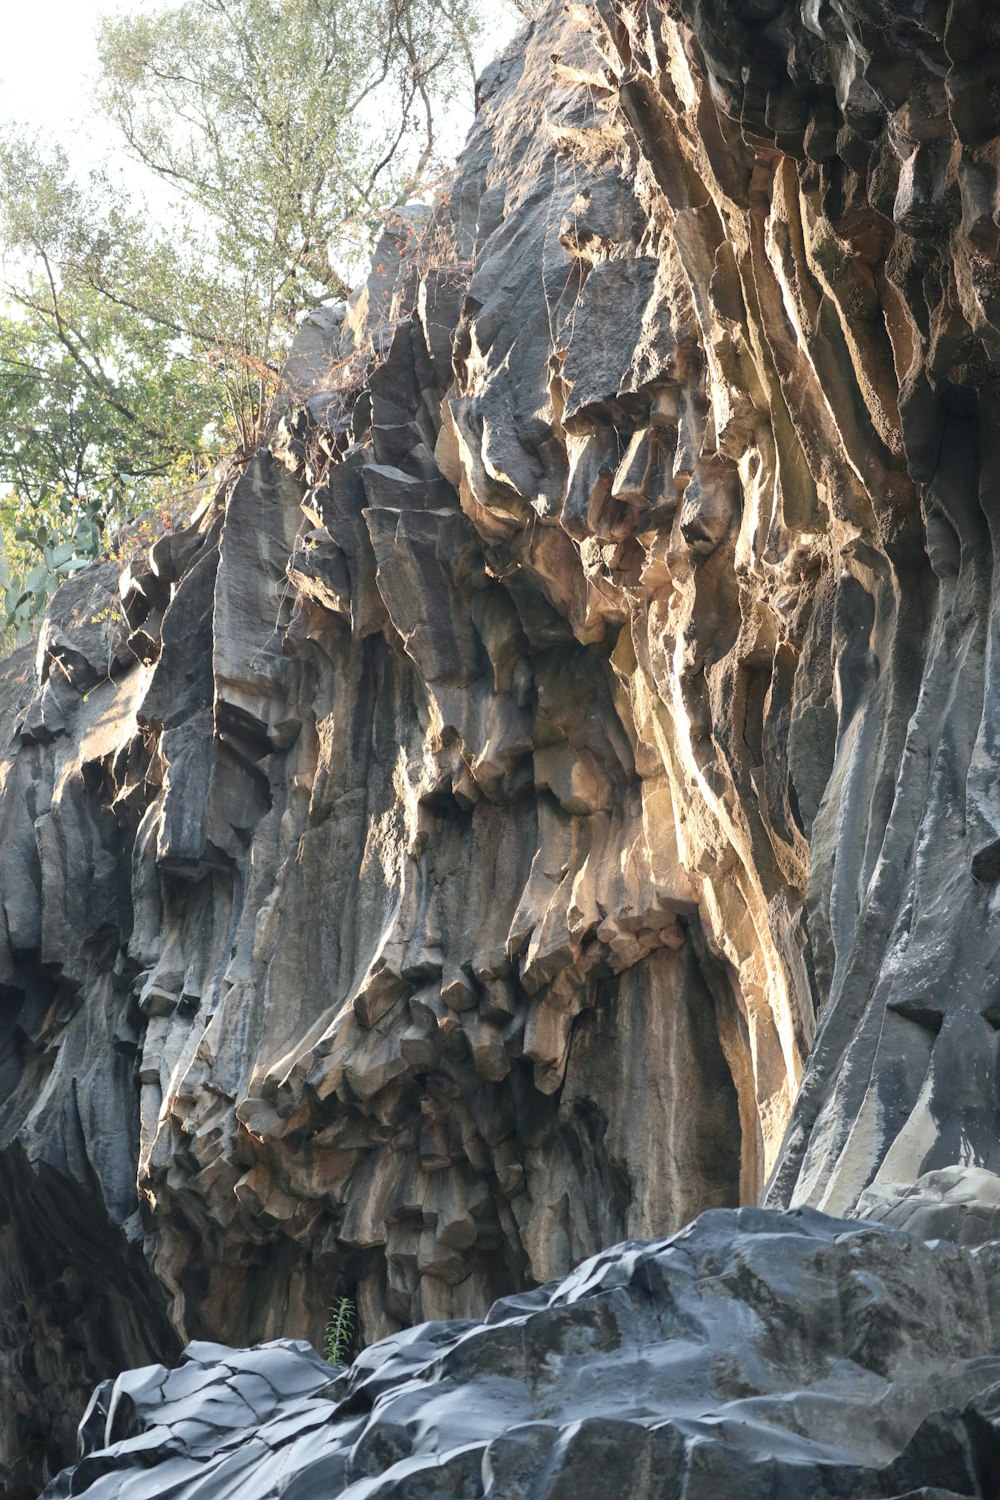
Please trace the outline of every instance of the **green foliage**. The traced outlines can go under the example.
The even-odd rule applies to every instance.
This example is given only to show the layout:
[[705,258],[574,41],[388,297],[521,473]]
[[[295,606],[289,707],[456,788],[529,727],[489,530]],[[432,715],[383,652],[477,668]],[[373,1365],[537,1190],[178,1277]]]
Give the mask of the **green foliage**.
[[[123,176],[102,168],[81,179],[64,151],[13,127],[0,138],[0,496],[13,488],[17,514],[4,522],[8,551],[5,618],[21,635],[43,590],[16,589],[26,582],[8,526],[32,532],[31,513],[46,489],[93,513],[104,536],[148,509],[155,486],[183,460],[194,479],[223,452],[249,457],[266,431],[283,364],[299,320],[316,303],[345,293],[370,252],[373,236],[391,209],[414,195],[440,170],[439,123],[457,96],[472,98],[473,49],[495,7],[478,0],[175,0],[100,23],[98,98],[153,191],[134,203]],[[51,583],[54,552],[38,548],[31,568],[44,565]],[[57,547],[76,535],[59,531]]]
[[135,155],[211,220],[220,264],[250,275],[258,287],[295,306],[317,291],[345,290],[325,251],[332,242],[338,260],[367,255],[373,233],[389,209],[417,189],[435,154],[438,112],[461,87],[472,97],[472,46],[483,27],[477,6],[456,0],[287,0],[183,0],[159,11],[104,20],[100,33],[103,103]]
[[59,302],[59,323],[41,288],[33,288],[34,307],[21,316],[0,316],[0,476],[15,487],[25,504],[36,501],[44,490],[59,485],[68,496],[101,496],[107,513],[129,514],[141,499],[150,479],[168,470],[177,453],[209,448],[204,435],[212,414],[212,399],[193,361],[172,350],[169,339],[147,328],[141,341],[113,310],[85,287],[67,285]]
[[[137,443],[136,470],[157,472],[166,456],[194,448],[191,426],[212,424],[214,441],[247,453],[258,443],[285,355],[301,315],[324,298],[345,293],[384,217],[437,170],[437,117],[461,87],[471,99],[473,43],[481,28],[478,7],[459,0],[369,0],[363,17],[355,0],[181,0],[154,11],[103,20],[99,31],[100,98],[132,157],[159,179],[163,225],[151,219],[145,202],[133,208],[123,183],[102,170],[79,182],[64,151],[12,130],[0,145],[0,228],[7,295],[24,330],[6,329],[13,348],[4,368],[61,380],[106,408],[111,431],[94,428],[83,465],[92,484],[109,445],[121,469],[121,436]],[[24,402],[4,395],[0,415],[23,417]],[[80,450],[67,440],[59,457],[69,470]],[[21,419],[21,453],[35,442]]]
[[355,1335],[356,1309],[353,1300],[345,1295],[335,1301],[331,1308],[331,1319],[326,1328],[324,1343],[324,1355],[329,1363],[339,1365],[348,1364],[353,1347]]
[[29,519],[13,494],[0,504],[0,514],[4,543],[0,559],[0,641],[7,650],[25,643],[34,632],[56,587],[100,555],[101,540],[96,501],[77,503],[61,489],[41,491]]

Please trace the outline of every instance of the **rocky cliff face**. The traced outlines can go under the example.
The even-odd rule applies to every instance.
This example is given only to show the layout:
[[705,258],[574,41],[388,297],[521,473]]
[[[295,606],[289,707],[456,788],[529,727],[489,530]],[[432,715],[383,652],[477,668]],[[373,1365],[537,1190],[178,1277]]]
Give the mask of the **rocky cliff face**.
[[[987,7],[932,0],[600,0],[548,11],[482,82],[478,118],[446,206],[390,226],[363,291],[304,335],[294,370],[307,392],[271,444],[120,582],[109,567],[63,587],[37,647],[7,662],[0,685],[0,1237],[0,1464],[12,1493],[64,1460],[90,1384],[126,1364],[175,1357],[178,1338],[318,1337],[334,1296],[355,1298],[366,1343],[425,1317],[480,1316],[493,1297],[543,1282],[619,1238],[669,1233],[703,1209],[758,1201],[890,1218],[921,1212],[922,1173],[999,1166],[995,888],[1000,866],[993,578],[997,420],[997,69],[1000,35]],[[960,1192],[986,1227],[996,1198],[982,1170]]]

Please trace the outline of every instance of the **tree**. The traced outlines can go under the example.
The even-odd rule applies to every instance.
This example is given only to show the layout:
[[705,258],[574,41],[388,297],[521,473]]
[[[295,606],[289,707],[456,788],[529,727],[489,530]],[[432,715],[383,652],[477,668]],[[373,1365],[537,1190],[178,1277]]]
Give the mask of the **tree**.
[[138,318],[121,300],[101,294],[94,285],[114,255],[138,257],[143,244],[138,221],[131,223],[109,193],[98,196],[96,180],[86,190],[74,182],[62,152],[40,153],[14,135],[0,145],[0,219],[4,232],[8,311],[0,316],[0,651],[26,638],[56,585],[82,561],[101,555],[112,531],[149,506],[157,480],[175,472],[186,479],[210,462],[219,444],[212,419],[218,399],[191,348],[155,317]]
[[0,484],[14,485],[22,517],[45,484],[93,505],[102,525],[135,513],[146,482],[189,457],[194,474],[222,449],[249,456],[263,433],[284,357],[303,311],[347,292],[386,213],[421,190],[439,168],[439,122],[460,92],[471,100],[475,47],[483,26],[481,5],[460,0],[370,0],[362,13],[357,0],[180,0],[157,10],[101,23],[99,96],[130,154],[159,185],[159,216],[132,201],[124,181],[105,168],[81,182],[64,153],[14,130],[0,144],[0,241],[8,316],[0,322]]
[[223,265],[247,267],[275,299],[300,303],[320,292],[347,290],[342,277],[326,253],[332,243],[341,268],[369,250],[372,235],[390,207],[411,197],[435,162],[439,113],[462,89],[470,98],[475,77],[473,49],[483,27],[477,6],[460,0],[371,0],[362,12],[353,0],[186,0],[158,14],[104,20],[99,34],[103,103],[135,156],[211,221]]
[[42,285],[32,287],[30,304],[0,318],[0,411],[0,472],[27,505],[33,505],[43,490],[58,488],[67,495],[101,494],[112,509],[132,510],[145,482],[168,471],[176,453],[209,450],[207,430],[212,409],[197,360],[171,346],[168,336],[146,324],[142,342],[116,309],[95,297],[86,287],[65,288],[56,297]]

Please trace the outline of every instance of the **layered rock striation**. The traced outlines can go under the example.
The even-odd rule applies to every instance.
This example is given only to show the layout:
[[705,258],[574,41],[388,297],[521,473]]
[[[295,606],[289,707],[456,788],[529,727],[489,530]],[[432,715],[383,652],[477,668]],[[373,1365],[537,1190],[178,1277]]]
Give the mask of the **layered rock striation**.
[[318,1338],[333,1297],[355,1300],[365,1343],[428,1318],[480,1316],[496,1296],[544,1282],[617,1239],[665,1234],[705,1209],[758,1201],[953,1225],[956,1200],[991,1234],[998,1141],[995,885],[1000,873],[993,585],[997,292],[996,27],[986,7],[928,0],[599,0],[549,8],[481,82],[478,116],[447,202],[388,227],[366,287],[306,329],[293,369],[305,392],[263,451],[119,581],[109,565],[62,588],[37,645],[6,663],[0,683],[0,1201],[1,1205],[0,1466],[13,1489],[64,1460],[88,1385],[127,1363],[173,1359],[180,1339]]

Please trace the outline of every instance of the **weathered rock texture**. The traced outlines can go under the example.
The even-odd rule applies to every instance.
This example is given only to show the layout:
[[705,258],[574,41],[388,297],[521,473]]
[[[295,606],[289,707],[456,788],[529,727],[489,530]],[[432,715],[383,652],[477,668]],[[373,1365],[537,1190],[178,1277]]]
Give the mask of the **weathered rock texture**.
[[[483,81],[479,116],[447,206],[390,228],[367,287],[311,330],[298,370],[330,368],[271,445],[123,582],[120,612],[108,606],[105,574],[66,586],[37,647],[5,667],[0,812],[0,993],[3,1019],[0,1190],[19,1249],[4,1263],[0,1462],[13,1472],[32,1422],[51,1466],[64,1456],[84,1386],[121,1359],[169,1358],[175,1334],[241,1342],[288,1333],[317,1338],[334,1295],[355,1297],[366,1341],[423,1318],[481,1314],[495,1295],[541,1282],[620,1237],[668,1232],[704,1208],[758,1200],[893,1217],[921,1173],[1000,1166],[996,882],[1000,875],[999,709],[993,565],[997,515],[997,22],[988,6],[936,0],[597,0],[550,11]],[[62,1235],[50,1231],[57,1181],[73,1186]],[[61,1359],[67,1319],[81,1350]],[[81,1234],[96,1248],[79,1278]]]
[[748,1209],[708,1213],[670,1242],[627,1244],[587,1262],[565,1281],[497,1303],[484,1323],[432,1323],[387,1339],[361,1355],[349,1372],[333,1372],[304,1344],[241,1351],[195,1343],[174,1372],[158,1366],[129,1373],[97,1392],[84,1424],[82,1462],[47,1488],[43,1500],[161,1500],[209,1500],[238,1493],[245,1500],[405,1500],[578,1500],[622,1494],[632,1500],[902,1500],[995,1497],[1000,1489],[1000,1245],[970,1252],[828,1218],[809,1209],[791,1215]]

